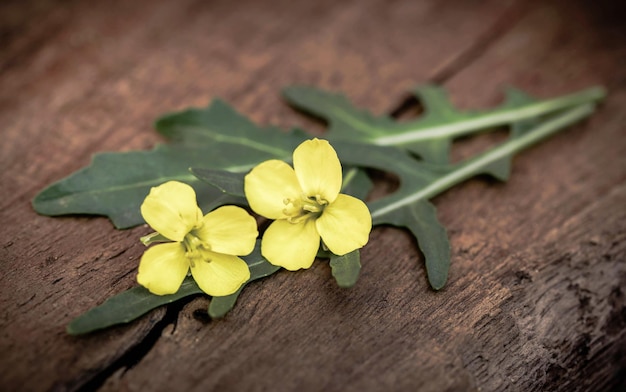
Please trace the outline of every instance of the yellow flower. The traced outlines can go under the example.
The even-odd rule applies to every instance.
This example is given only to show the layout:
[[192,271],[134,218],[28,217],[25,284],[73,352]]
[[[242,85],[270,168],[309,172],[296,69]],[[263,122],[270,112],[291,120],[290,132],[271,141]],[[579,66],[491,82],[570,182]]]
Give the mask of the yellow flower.
[[327,249],[337,255],[343,255],[362,247],[367,243],[372,224],[371,216],[366,205],[360,200],[351,196],[339,193],[342,185],[342,174],[341,165],[335,151],[326,140],[313,139],[304,142],[293,152],[293,168],[285,162],[277,160],[268,160],[255,167],[244,179],[245,194],[252,210],[262,216],[274,220],[263,235],[261,253],[270,263],[291,270],[311,267],[320,246],[320,238]]
[[[170,181],[152,189],[141,206],[141,213],[147,223],[161,235],[172,242],[156,245],[148,249],[141,258],[137,281],[151,292],[158,295],[172,294],[177,292],[190,269],[194,280],[203,291],[212,296],[224,296],[236,292],[250,277],[248,266],[238,255],[247,255],[253,250],[258,233],[256,223],[253,217],[240,207],[230,206],[221,207],[203,216],[201,210],[197,205],[195,192],[190,185],[174,181]],[[149,242],[157,233],[147,237]]]

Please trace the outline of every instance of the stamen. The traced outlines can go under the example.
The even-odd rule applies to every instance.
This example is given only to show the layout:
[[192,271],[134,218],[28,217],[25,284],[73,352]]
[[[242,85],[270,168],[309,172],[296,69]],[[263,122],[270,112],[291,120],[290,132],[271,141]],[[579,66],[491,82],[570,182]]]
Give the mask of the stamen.
[[303,193],[299,199],[285,198],[283,199],[283,203],[286,207],[282,211],[287,221],[293,224],[299,223],[310,218],[317,218],[328,204],[320,195],[308,196]]
[[185,248],[185,256],[188,260],[191,267],[194,268],[196,259],[203,261],[205,260],[210,261],[210,259],[204,256],[206,252],[211,250],[211,245],[203,241],[192,233],[188,233],[185,237],[182,242]]
[[320,205],[323,206],[325,206],[329,204],[328,201],[322,198],[321,195],[317,194],[314,197],[316,202]]
[[321,211],[321,209],[319,205],[306,204],[304,205],[303,205],[302,209],[309,212],[313,212],[313,213]]

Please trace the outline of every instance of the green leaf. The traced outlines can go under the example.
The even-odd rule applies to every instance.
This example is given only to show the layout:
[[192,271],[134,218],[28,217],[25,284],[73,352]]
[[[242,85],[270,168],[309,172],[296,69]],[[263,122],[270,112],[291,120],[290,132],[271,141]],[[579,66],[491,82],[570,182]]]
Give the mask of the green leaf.
[[452,106],[442,88],[431,85],[422,85],[413,91],[424,107],[424,114],[414,121],[404,122],[397,122],[388,116],[375,116],[367,111],[354,107],[343,95],[326,92],[312,87],[298,86],[286,88],[283,92],[288,102],[299,109],[326,120],[329,124],[328,139],[332,141],[340,140],[366,143],[384,146],[397,146],[419,155],[425,160],[434,163],[445,163],[449,161],[449,149],[454,138],[478,131],[538,117],[582,104],[594,102],[603,98],[606,94],[604,89],[596,87],[572,94],[545,100],[536,100],[518,90],[512,89],[507,90],[505,102],[497,108],[483,111],[460,111]]
[[[72,335],[86,334],[94,331],[116,325],[130,322],[156,308],[173,302],[189,296],[203,294],[203,292],[197,285],[191,276],[187,276],[183,282],[180,289],[174,294],[161,296],[153,294],[141,286],[137,286],[110,298],[100,305],[95,307],[73,320],[67,327],[67,332]],[[281,268],[267,262],[260,254],[260,241],[258,241],[251,255],[241,256],[250,269],[251,277],[237,292],[231,295],[222,297],[213,297],[208,311],[212,318],[222,317],[233,307],[239,294],[247,284],[253,281],[272,274]]]
[[188,170],[192,167],[202,167],[239,172],[246,171],[260,162],[269,159],[290,159],[294,148],[304,139],[302,133],[296,131],[285,133],[276,128],[260,128],[236,112],[224,102],[216,100],[207,109],[192,109],[166,116],[157,121],[156,126],[159,132],[173,141],[167,145],[158,145],[154,150],[113,153],[104,153],[95,155],[91,164],[68,177],[53,184],[42,191],[34,198],[33,205],[36,211],[45,215],[86,214],[107,215],[117,228],[125,228],[144,223],[138,209],[151,188],[167,181],[176,180],[190,184],[196,191],[200,207],[206,212],[222,204],[238,204],[242,200],[233,198],[216,188],[200,181]]
[[479,155],[460,163],[452,165],[440,165],[416,160],[394,148],[342,142],[335,142],[334,146],[337,151],[342,162],[361,167],[370,167],[398,174],[401,183],[399,189],[392,194],[369,204],[375,221],[380,219],[387,213],[419,200],[427,200],[457,184],[479,174],[490,174],[497,178],[501,173],[501,166],[510,166],[510,161],[514,154],[528,147],[591,114],[595,108],[593,105],[583,105],[555,115],[521,134]]
[[[438,221],[435,210],[428,199],[477,174],[486,173],[505,181],[510,174],[511,159],[514,154],[591,113],[594,107],[590,104],[573,107],[577,102],[593,102],[605,93],[598,88],[551,100],[536,101],[518,90],[510,90],[506,102],[500,108],[480,113],[461,113],[451,107],[440,89],[427,86],[417,90],[426,108],[426,116],[411,123],[400,124],[353,109],[347,101],[337,106],[340,129],[335,124],[329,133],[344,165],[344,191],[363,199],[373,185],[363,170],[357,168],[370,167],[395,173],[400,177],[401,185],[393,194],[369,203],[374,225],[389,224],[407,228],[415,236],[424,255],[429,281],[433,288],[440,289],[445,284],[450,262],[450,249],[445,230]],[[293,150],[306,136],[298,131],[286,133],[274,128],[259,128],[221,101],[215,101],[209,108],[188,110],[161,118],[156,124],[157,130],[172,140],[169,145],[160,145],[150,151],[97,154],[91,165],[52,185],[35,197],[32,203],[38,212],[51,215],[82,213],[108,215],[117,227],[128,227],[142,222],[139,207],[151,187],[173,179],[189,183],[196,189],[199,204],[205,212],[225,203],[243,203],[243,175],[254,166],[268,159],[290,160]],[[78,334],[129,321],[154,308],[187,296],[202,293],[193,281],[187,278],[178,293],[170,296],[154,296],[140,286],[119,294],[73,321],[68,327],[68,333]],[[452,137],[501,124],[513,125],[509,140],[480,155],[455,165],[420,162],[394,146],[402,146],[435,162],[445,162]],[[345,259],[332,258],[331,267],[339,284],[348,287],[359,277],[353,254]],[[257,251],[245,258],[251,269],[251,281],[271,274],[279,270],[261,257]],[[221,317],[234,306],[241,289],[233,295],[213,298],[209,310],[211,317]],[[149,242],[160,241],[159,236],[145,239]],[[370,143],[340,142],[344,139]],[[191,167],[204,169],[189,171]]]
[[594,105],[582,105],[561,113],[556,114],[531,128],[527,125],[505,142],[473,158],[455,165],[438,165],[413,159],[395,148],[340,142],[333,143],[342,162],[357,166],[375,168],[397,174],[400,179],[400,186],[394,193],[368,204],[375,225],[388,224],[409,229],[416,238],[419,245],[424,254],[430,284],[435,289],[440,289],[445,283],[450,263],[450,255],[449,244],[445,230],[437,220],[435,208],[426,201],[459,183],[479,174],[488,174],[505,181],[510,171],[511,161],[514,154],[566,127],[590,115],[594,109]]
[[[450,105],[442,89],[424,85],[415,91],[424,105],[426,114],[416,121],[399,124],[386,117],[377,117],[353,107],[343,97],[305,88],[287,90],[286,94],[301,107],[328,119],[331,124],[329,135],[344,165],[344,180],[342,191],[364,199],[373,185],[362,168],[374,168],[398,174],[401,182],[399,189],[392,194],[368,204],[375,225],[388,224],[407,228],[415,236],[424,255],[429,282],[437,290],[445,285],[450,262],[450,248],[445,230],[437,219],[435,208],[428,199],[477,174],[485,173],[501,180],[508,179],[514,154],[590,114],[595,107],[591,104],[604,96],[604,89],[596,88],[550,100],[538,101],[517,90],[508,90],[506,102],[498,108],[482,112],[459,112]],[[249,169],[268,158],[290,161],[293,149],[306,137],[300,130],[286,133],[274,128],[259,128],[221,101],[217,100],[207,109],[192,109],[162,117],[156,124],[157,130],[172,141],[169,145],[159,145],[151,151],[97,154],[91,165],[43,190],[33,200],[34,209],[43,214],[56,215],[79,213],[107,215],[119,229],[142,223],[139,206],[151,188],[166,181],[177,180],[191,184],[197,192],[199,204],[206,212],[222,204],[243,202],[243,178]],[[69,334],[82,334],[132,320],[155,308],[189,296],[203,293],[189,276],[175,295],[155,296],[142,287],[136,287],[111,298],[72,321],[67,328]],[[505,124],[512,125],[509,140],[473,158],[455,165],[441,164],[447,161],[447,151],[453,138],[470,132]],[[355,285],[360,269],[359,250],[343,256],[329,255],[333,275],[342,288]],[[260,254],[260,246],[258,242],[255,251],[244,258],[251,269],[251,281],[273,274],[280,269],[267,262]],[[233,307],[244,286],[230,296],[212,298],[208,313],[214,318],[222,317]],[[163,237],[156,233],[143,238],[146,243],[164,241]],[[394,145],[425,157],[426,161],[418,161]]]
[[74,335],[84,334],[115,325],[130,322],[143,315],[153,309],[173,302],[188,296],[202,294],[202,292],[194,281],[192,277],[187,277],[176,294],[161,296],[152,294],[148,290],[141,286],[134,287],[128,290],[110,298],[100,305],[90,310],[73,320],[67,327],[67,333]]
[[339,286],[343,288],[350,288],[356,284],[361,269],[360,258],[360,253],[358,249],[345,255],[341,256],[330,254],[330,263],[332,274]]

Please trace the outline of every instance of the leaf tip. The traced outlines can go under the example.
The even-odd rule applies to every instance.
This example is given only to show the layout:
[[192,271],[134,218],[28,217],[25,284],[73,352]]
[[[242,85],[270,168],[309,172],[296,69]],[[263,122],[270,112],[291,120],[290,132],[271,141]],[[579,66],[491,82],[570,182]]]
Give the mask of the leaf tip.
[[76,318],[75,318],[69,323],[66,326],[65,330],[67,334],[73,336],[77,336],[85,334],[92,331],[90,330],[92,329],[85,330],[84,326],[82,327],[81,328],[81,323],[82,317],[80,316]]
[[437,274],[429,273],[428,276],[428,280],[430,285],[433,290],[438,291],[444,288],[445,285],[447,281],[447,271],[444,273]]

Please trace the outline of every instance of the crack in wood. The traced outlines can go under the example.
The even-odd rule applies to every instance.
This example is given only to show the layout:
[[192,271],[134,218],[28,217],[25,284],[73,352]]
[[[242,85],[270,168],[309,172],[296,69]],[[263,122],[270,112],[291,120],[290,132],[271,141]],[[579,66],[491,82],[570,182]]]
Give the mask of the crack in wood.
[[122,355],[107,366],[97,371],[86,380],[75,380],[67,383],[62,389],[79,392],[90,392],[95,391],[102,387],[109,378],[121,370],[122,374],[136,366],[152,349],[155,346],[166,329],[171,325],[173,326],[171,333],[175,332],[179,315],[182,309],[194,299],[190,297],[182,299],[167,306],[166,312],[162,319],[157,322],[153,326],[143,339],[123,353]]

